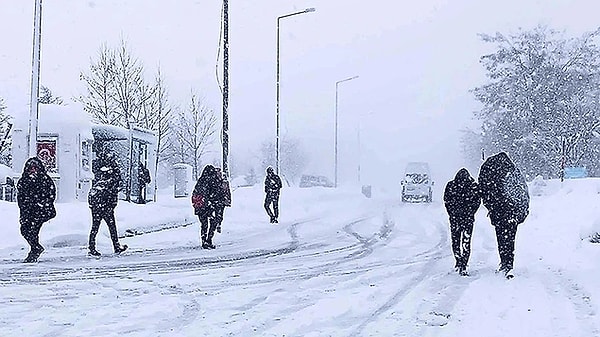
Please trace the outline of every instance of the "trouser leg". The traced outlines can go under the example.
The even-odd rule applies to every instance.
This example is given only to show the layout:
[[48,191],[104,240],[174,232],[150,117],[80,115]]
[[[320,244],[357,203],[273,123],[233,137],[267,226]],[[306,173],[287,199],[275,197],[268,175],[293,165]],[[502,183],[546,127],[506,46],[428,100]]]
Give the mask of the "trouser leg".
[[511,224],[506,228],[506,236],[505,249],[506,263],[507,269],[512,269],[514,262],[514,254],[516,234],[517,229],[517,225]]
[[217,227],[217,220],[215,215],[211,215],[208,219],[208,224],[209,226],[208,231],[206,237],[206,242],[212,245],[212,241],[216,227]]
[[209,225],[208,215],[206,214],[200,214],[199,216],[198,214],[200,225],[200,229],[201,229],[200,233],[201,235],[201,239],[202,243],[206,242],[207,238],[208,229]]
[[118,236],[118,232],[116,226],[116,222],[114,212],[114,210],[108,210],[104,213],[103,217],[108,227],[112,243],[115,250],[116,251],[120,246]]
[[470,257],[471,251],[471,243],[473,227],[474,219],[473,221],[467,220],[464,227],[462,231],[461,245],[462,257],[462,263],[463,267],[467,266]]
[[456,262],[455,267],[456,268],[460,267],[462,258],[460,243],[461,243],[461,237],[459,229],[455,219],[451,219],[450,221],[451,241],[451,245],[453,254]]
[[514,240],[512,244],[512,248],[511,250],[510,237],[510,232],[507,224],[503,224],[501,225],[496,225],[495,228],[499,254],[500,260],[501,269],[509,269],[510,265],[510,252],[514,247]]
[[268,194],[265,198],[264,205],[264,207],[267,213],[270,218],[273,218],[273,213],[271,210],[270,206],[272,202],[272,200]]
[[33,220],[27,219],[20,219],[20,230],[22,235],[27,242],[30,246],[30,254],[43,250],[43,248],[39,242],[39,233],[41,229],[41,224]]
[[102,218],[101,212],[98,210],[93,209],[91,210],[92,216],[92,226],[90,231],[89,240],[89,249],[91,250],[95,250],[96,246],[96,237],[99,230],[100,225]]
[[273,209],[274,213],[273,214],[276,219],[279,217],[279,195],[277,194],[275,195],[274,195],[272,199],[273,199]]

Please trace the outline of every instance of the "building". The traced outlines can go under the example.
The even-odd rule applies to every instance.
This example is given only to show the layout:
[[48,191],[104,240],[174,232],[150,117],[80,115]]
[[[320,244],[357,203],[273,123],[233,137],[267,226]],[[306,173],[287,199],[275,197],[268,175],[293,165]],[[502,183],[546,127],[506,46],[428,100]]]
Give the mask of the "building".
[[[129,129],[108,125],[92,123],[91,118],[79,104],[61,105],[47,105],[41,104],[39,108],[37,150],[37,155],[44,163],[57,188],[57,202],[86,201],[93,177],[92,164],[99,151],[110,151],[114,153],[120,166],[123,183],[121,197],[125,200],[138,201],[139,187],[137,180],[139,163],[143,163],[149,169],[151,177],[155,176],[156,150],[156,137],[152,131],[136,127]],[[28,157],[28,120],[23,118],[15,118],[12,136],[13,140],[12,155],[13,170],[20,174]],[[144,190],[144,200],[154,200],[155,178]]]

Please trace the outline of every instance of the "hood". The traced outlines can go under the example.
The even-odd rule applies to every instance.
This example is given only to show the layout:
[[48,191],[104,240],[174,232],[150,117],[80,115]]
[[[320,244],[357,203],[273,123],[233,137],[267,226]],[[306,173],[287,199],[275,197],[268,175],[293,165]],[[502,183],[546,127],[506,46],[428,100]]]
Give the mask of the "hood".
[[27,175],[33,170],[40,174],[46,174],[46,170],[44,165],[40,159],[36,157],[32,157],[27,160],[24,166],[22,176],[26,176]]
[[455,178],[453,179],[457,182],[461,182],[461,183],[474,181],[474,177],[473,179],[466,168],[461,168],[456,174]]

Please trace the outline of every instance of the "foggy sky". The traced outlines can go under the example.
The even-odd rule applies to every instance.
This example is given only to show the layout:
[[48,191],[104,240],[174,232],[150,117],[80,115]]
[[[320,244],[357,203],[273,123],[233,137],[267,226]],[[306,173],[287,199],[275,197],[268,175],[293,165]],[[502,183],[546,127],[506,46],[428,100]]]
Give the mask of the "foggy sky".
[[[356,181],[359,154],[365,180],[371,182],[398,180],[407,160],[431,161],[434,179],[443,183],[463,165],[459,151],[458,130],[473,123],[470,118],[477,105],[468,91],[486,80],[478,58],[490,49],[478,39],[477,33],[509,32],[544,24],[576,34],[597,28],[599,3],[593,0],[515,0],[501,1],[449,0],[397,1],[387,0],[230,0],[230,134],[232,155],[250,161],[262,141],[275,138],[276,17],[313,6],[317,12],[282,19],[280,32],[281,108],[282,134],[301,139],[312,161],[308,170],[333,177],[333,143],[335,82],[358,74],[358,79],[341,84],[339,88],[339,122],[340,178],[344,181]],[[66,99],[84,93],[78,73],[89,68],[90,58],[95,57],[102,42],[116,47],[122,36],[145,66],[149,81],[160,64],[174,102],[184,106],[192,88],[205,94],[208,104],[221,114],[221,99],[215,76],[221,4],[218,0],[180,0],[169,2],[162,0],[43,0],[41,83]],[[33,0],[1,0],[0,7],[0,96],[4,97],[11,113],[27,113],[31,64]],[[361,147],[358,152],[358,128],[360,124]]]

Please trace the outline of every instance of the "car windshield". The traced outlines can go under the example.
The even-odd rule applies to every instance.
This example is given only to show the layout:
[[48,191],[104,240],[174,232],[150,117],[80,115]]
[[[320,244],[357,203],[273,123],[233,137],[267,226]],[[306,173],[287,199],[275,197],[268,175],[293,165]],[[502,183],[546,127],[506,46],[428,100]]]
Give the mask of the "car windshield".
[[414,184],[427,184],[429,179],[427,174],[413,173],[408,173],[410,174],[406,174],[406,179],[405,177],[406,182]]

